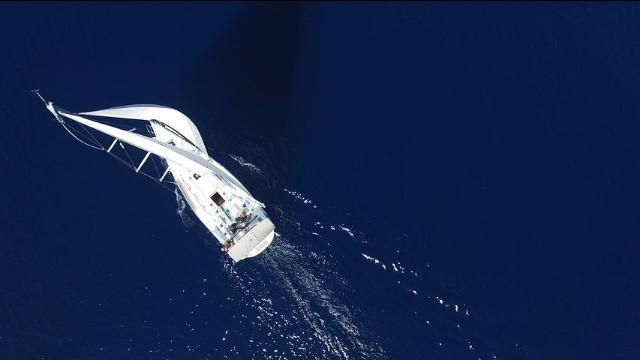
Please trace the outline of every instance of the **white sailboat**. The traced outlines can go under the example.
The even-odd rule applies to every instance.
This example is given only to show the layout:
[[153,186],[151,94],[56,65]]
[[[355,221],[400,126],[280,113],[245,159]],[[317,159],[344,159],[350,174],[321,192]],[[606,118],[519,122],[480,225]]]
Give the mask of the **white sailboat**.
[[[132,105],[88,112],[76,113],[61,109],[49,101],[44,100],[37,90],[34,90],[59,123],[78,140],[92,147],[104,150],[111,154],[117,143],[130,145],[147,152],[142,161],[132,168],[138,173],[152,154],[162,159],[166,169],[157,181],[166,183],[168,173],[174,178],[173,182],[198,218],[222,245],[221,249],[226,252],[235,262],[258,255],[270,245],[274,237],[275,227],[266,214],[262,203],[256,200],[242,184],[224,167],[209,156],[198,129],[188,117],[173,108],[156,105]],[[113,139],[108,149],[101,145],[95,137],[89,135],[95,141],[93,145],[82,140],[78,134],[71,131],[67,120],[107,135]],[[89,118],[93,117],[119,119],[126,119],[136,122],[144,121],[149,136],[137,133],[135,129],[125,130]]]

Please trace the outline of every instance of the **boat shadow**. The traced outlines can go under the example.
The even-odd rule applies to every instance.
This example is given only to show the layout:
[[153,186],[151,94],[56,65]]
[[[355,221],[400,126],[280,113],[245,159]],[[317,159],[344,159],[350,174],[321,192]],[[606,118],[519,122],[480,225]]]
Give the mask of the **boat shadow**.
[[219,131],[223,129],[229,133],[249,132],[268,137],[278,136],[284,132],[290,119],[289,111],[299,38],[301,5],[296,3],[284,3],[276,6],[259,3],[250,3],[245,6],[216,39],[199,62],[188,74],[178,95],[185,107],[203,112],[204,117],[199,117],[199,125]]
[[[245,5],[210,46],[202,58],[187,75],[176,95],[182,109],[189,109],[189,116],[197,121],[197,125],[212,156],[216,157],[233,172],[239,169],[230,157],[211,152],[215,150],[243,157],[262,170],[260,176],[269,188],[282,186],[284,179],[293,175],[293,162],[296,146],[288,135],[291,121],[291,101],[300,34],[300,19],[303,5],[296,3],[283,3],[276,6],[259,3],[250,3]],[[240,180],[244,178],[240,170],[238,174]]]

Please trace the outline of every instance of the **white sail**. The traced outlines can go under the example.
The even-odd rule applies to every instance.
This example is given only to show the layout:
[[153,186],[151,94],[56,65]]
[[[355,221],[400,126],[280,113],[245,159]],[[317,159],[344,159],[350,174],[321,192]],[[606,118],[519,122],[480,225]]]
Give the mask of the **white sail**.
[[207,161],[194,154],[182,149],[164,143],[155,139],[147,137],[90,120],[77,115],[69,114],[57,110],[58,114],[101,132],[114,137],[123,142],[147,151],[164,158],[175,162],[187,168],[201,172],[212,172],[210,165]]
[[156,120],[169,126],[177,131],[196,145],[202,152],[207,153],[203,140],[197,128],[189,118],[180,112],[174,109],[158,105],[148,104],[138,104],[132,105],[79,113],[83,115],[140,120],[148,120],[146,121]]
[[[203,153],[206,159],[193,153],[148,137],[126,131],[72,114],[66,113],[50,103],[46,106],[54,115],[58,114],[109,135],[117,138],[126,143],[147,151],[182,165],[195,171],[204,171],[213,172],[226,179],[231,187],[235,188],[236,192],[252,198],[248,190],[231,173],[210,157],[204,151]],[[199,132],[195,130],[199,138]]]
[[133,168],[138,173],[150,155],[154,154],[167,160],[167,168],[159,181],[170,171],[176,185],[197,217],[222,246],[221,250],[225,251],[236,262],[246,258],[255,256],[262,252],[272,243],[275,233],[275,227],[263,209],[264,205],[255,199],[231,173],[207,154],[199,132],[188,118],[176,110],[153,105],[136,105],[82,113],[89,116],[100,116],[149,121],[151,136],[147,136],[108,125],[59,108],[44,99],[36,92],[56,118],[76,139],[90,146],[96,147],[85,142],[68,129],[63,118],[76,122],[81,125],[115,138],[110,147],[106,149],[101,145],[95,148],[110,152],[117,142],[125,143],[147,152],[142,161]]

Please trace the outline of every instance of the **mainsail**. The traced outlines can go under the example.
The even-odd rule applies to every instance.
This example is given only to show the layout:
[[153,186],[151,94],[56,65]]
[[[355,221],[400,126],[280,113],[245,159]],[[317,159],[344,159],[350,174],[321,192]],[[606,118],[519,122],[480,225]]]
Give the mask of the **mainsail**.
[[157,105],[145,104],[143,105],[133,105],[118,107],[88,112],[81,112],[80,115],[84,115],[105,117],[152,121],[153,120],[158,121],[171,127],[194,143],[202,152],[207,153],[203,140],[197,128],[190,119],[180,112],[174,109]]
[[[231,173],[210,157],[198,146],[198,152],[191,152],[161,141],[117,128],[70,113],[55,106],[51,102],[47,102],[47,107],[56,117],[62,116],[86,126],[111,136],[123,142],[149,152],[166,159],[177,163],[196,172],[213,172],[226,180],[236,193],[252,198],[251,194]],[[162,122],[174,129],[184,130],[188,135],[180,133],[184,136],[191,136],[191,141],[204,147],[202,139],[197,129],[188,118],[176,110],[152,105],[135,105],[131,106],[82,113],[82,114],[100,116],[131,119],[130,116],[134,116],[134,119]],[[155,119],[156,116],[164,120]]]
[[82,116],[67,113],[51,104],[48,108],[53,112],[91,128],[114,137],[123,142],[131,145],[182,165],[195,171],[204,171],[206,172],[213,171],[207,161],[188,151],[164,143],[158,140],[120,129],[81,117]]
[[[254,198],[247,190],[230,172],[208,155],[201,136],[198,130],[188,117],[174,109],[156,105],[133,105],[81,113],[72,112],[62,109],[43,99],[38,92],[34,91],[43,101],[48,109],[69,133],[84,144],[100,150],[104,150],[136,171],[152,178],[164,186],[163,180],[170,171],[177,191],[179,189],[196,215],[210,232],[220,241],[223,250],[235,261],[255,256],[265,250],[273,240],[275,235],[275,227],[263,209],[265,206]],[[93,117],[121,118],[136,121],[146,121],[147,132],[136,132],[137,128],[127,130]],[[159,180],[141,170],[148,159],[154,159],[152,155],[162,158],[166,169],[161,177],[155,161],[152,161],[159,176]],[[124,144],[143,150],[146,154],[140,163],[134,165]],[[98,132],[115,138],[107,149],[91,132]],[[131,163],[128,163],[112,151],[118,142]],[[86,135],[71,126],[71,121],[86,131]]]

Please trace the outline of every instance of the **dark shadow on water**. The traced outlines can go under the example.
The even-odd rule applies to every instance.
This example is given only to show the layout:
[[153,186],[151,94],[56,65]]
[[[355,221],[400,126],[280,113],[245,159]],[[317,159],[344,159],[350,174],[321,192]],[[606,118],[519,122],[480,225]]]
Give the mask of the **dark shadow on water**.
[[[250,3],[245,5],[211,45],[199,62],[189,73],[177,95],[178,105],[196,122],[211,156],[219,161],[243,181],[250,179],[264,181],[267,188],[282,187],[293,174],[296,145],[291,142],[288,133],[290,118],[291,99],[300,33],[300,19],[302,5],[294,3],[268,4]],[[235,154],[261,169],[261,176],[256,177],[225,154]],[[253,195],[262,196],[263,201],[269,201],[268,194],[262,193],[253,185],[247,184],[258,192]]]
[[225,130],[232,133],[247,131],[271,138],[278,136],[285,131],[289,118],[290,98],[299,37],[299,21],[301,5],[294,3],[287,3],[276,5],[250,3],[243,9],[224,31],[189,75],[180,94],[183,103],[190,109],[204,112],[208,127]]

